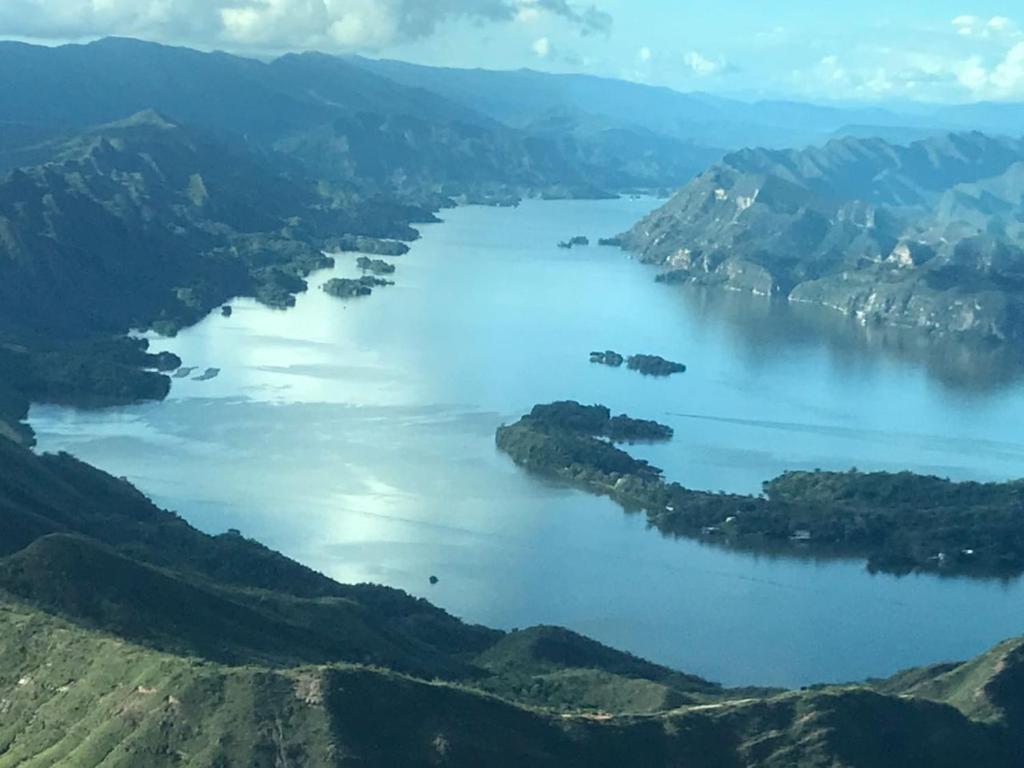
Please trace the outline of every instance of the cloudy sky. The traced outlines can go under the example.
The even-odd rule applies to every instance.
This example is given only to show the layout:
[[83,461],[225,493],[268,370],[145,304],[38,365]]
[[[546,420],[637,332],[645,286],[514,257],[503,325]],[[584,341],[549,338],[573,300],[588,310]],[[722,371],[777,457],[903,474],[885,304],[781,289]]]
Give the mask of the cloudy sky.
[[127,35],[165,42],[262,55],[308,49],[389,57],[441,65],[578,71],[694,90],[742,95],[837,100],[881,101],[913,99],[928,101],[1024,100],[1024,2],[976,2],[972,0],[733,0],[729,3],[682,0],[0,0],[0,37],[45,42],[87,40],[106,35]]

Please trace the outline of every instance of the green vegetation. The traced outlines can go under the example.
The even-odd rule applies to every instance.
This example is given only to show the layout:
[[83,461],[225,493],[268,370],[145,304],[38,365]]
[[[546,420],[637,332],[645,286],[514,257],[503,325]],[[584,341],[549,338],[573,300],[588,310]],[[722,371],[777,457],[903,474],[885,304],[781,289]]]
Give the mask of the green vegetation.
[[623,428],[611,428],[607,407],[557,403],[538,407],[514,425],[498,428],[496,445],[529,470],[559,477],[616,500],[629,510],[644,509],[651,524],[664,533],[697,538],[730,547],[797,556],[866,558],[869,569],[901,574],[917,571],[980,577],[1009,577],[1024,573],[1024,481],[1001,483],[957,482],[910,473],[816,472],[788,472],[765,484],[761,497],[696,491],[663,479],[659,470],[598,438],[603,434],[617,440],[657,434],[652,422],[628,420]]
[[370,275],[366,275],[356,279],[344,278],[331,278],[321,288],[330,295],[339,298],[352,298],[371,295],[374,287],[380,287],[394,285],[392,281]]
[[393,274],[396,270],[394,265],[380,259],[373,259],[363,256],[357,259],[357,265],[359,269],[380,275],[385,274]]
[[625,361],[628,368],[639,372],[644,375],[662,377],[686,371],[686,366],[680,363],[676,363],[655,355],[637,354],[625,358],[620,354],[610,349],[603,352],[595,351],[590,353],[590,362],[602,364],[611,367],[621,367]]
[[0,435],[27,444],[33,441],[31,430],[21,422],[27,417],[29,401],[65,403],[88,407],[98,407],[166,397],[171,380],[164,374],[181,366],[176,356],[166,353],[155,355],[148,352],[148,342],[141,339],[97,337],[79,341],[44,340],[34,336],[32,346],[0,342]]
[[625,361],[624,357],[620,354],[611,350],[607,350],[603,352],[595,351],[590,353],[590,362],[601,364],[611,367],[621,367]]
[[[669,440],[673,435],[673,429],[654,421],[634,419],[623,414],[612,417],[609,409],[603,406],[585,406],[575,401],[562,401],[544,405],[538,405],[519,422],[532,431],[554,438],[563,436],[588,438],[607,447],[598,437],[605,437],[614,442],[657,441]],[[599,453],[603,448],[595,448]]]
[[559,248],[568,249],[579,246],[588,246],[590,242],[588,237],[581,235],[576,235],[565,241],[561,241],[557,244]]
[[[975,661],[904,672],[889,680],[795,692],[725,688],[611,649],[559,627],[538,627],[507,633],[464,624],[424,601],[384,587],[338,584],[236,533],[210,537],[153,505],[131,486],[64,455],[40,457],[4,439],[0,442],[0,768],[68,764],[81,767],[190,766],[277,768],[284,765],[389,767],[400,766],[601,768],[691,766],[902,768],[910,766],[1013,768],[1024,755],[1024,641],[1008,641]],[[608,420],[606,409],[562,406],[539,410],[536,420],[581,436]]]
[[340,237],[329,239],[326,244],[328,250],[344,252],[356,252],[394,257],[405,255],[409,251],[409,247],[406,243],[395,240],[385,240],[378,238],[356,235],[345,235]]
[[686,365],[679,363],[673,362],[656,355],[638,354],[630,356],[627,360],[627,367],[644,375],[662,377],[686,371]]

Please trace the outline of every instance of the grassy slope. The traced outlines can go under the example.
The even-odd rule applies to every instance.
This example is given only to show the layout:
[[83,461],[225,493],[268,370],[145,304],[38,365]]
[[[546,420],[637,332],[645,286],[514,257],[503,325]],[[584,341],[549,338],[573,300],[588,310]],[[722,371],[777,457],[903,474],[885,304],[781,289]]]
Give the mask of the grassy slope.
[[880,694],[858,686],[683,708],[652,716],[558,716],[511,704],[464,687],[413,679],[385,670],[343,665],[270,670],[254,666],[232,667],[150,651],[101,633],[89,632],[7,600],[0,611],[0,766],[331,766],[614,766],[860,766],[878,768],[917,766],[1010,766],[1018,764],[1002,730],[968,719],[949,705]]
[[871,766],[1014,766],[1023,753],[1012,739],[1024,694],[1021,643],[1008,644],[966,665],[911,672],[879,684],[798,692],[732,691],[619,652],[560,628],[540,627],[507,634],[463,624],[429,604],[385,587],[340,585],[239,536],[208,537],[155,507],[132,487],[65,456],[41,457],[0,440],[0,611],[0,768],[8,766],[433,766]]

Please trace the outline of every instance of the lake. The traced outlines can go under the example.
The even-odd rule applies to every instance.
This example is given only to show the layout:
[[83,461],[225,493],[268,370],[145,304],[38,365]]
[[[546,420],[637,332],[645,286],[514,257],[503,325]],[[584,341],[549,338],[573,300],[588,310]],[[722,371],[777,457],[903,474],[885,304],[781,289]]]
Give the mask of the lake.
[[[745,296],[656,284],[653,271],[613,248],[556,249],[555,242],[582,233],[595,240],[624,230],[657,204],[648,198],[608,201],[526,202],[516,209],[468,207],[443,212],[444,224],[427,225],[410,253],[396,260],[396,285],[347,302],[318,290],[329,276],[356,276],[355,254],[338,255],[336,269],[316,274],[293,310],[277,311],[237,299],[231,318],[215,313],[173,339],[154,340],[153,350],[172,350],[189,366],[221,368],[214,380],[176,379],[168,401],[91,412],[37,405],[30,414],[42,451],[66,450],[118,476],[126,476],[157,501],[210,533],[235,528],[339,580],[385,583],[426,598],[466,620],[503,628],[557,623],[659,662],[730,684],[798,685],[886,675],[909,666],[968,657],[1009,636],[1024,634],[1023,583],[870,575],[861,561],[819,562],[748,555],[660,535],[610,501],[527,475],[494,448],[494,430],[542,402],[570,398],[670,424],[677,432],[672,443],[629,450],[663,468],[668,478],[698,489],[757,492],[761,482],[787,469],[909,469],[962,479],[1005,479],[1024,475],[1024,387],[1015,363],[1002,353],[943,346],[896,333],[858,329],[841,318]],[[687,373],[661,380],[589,363],[590,350],[656,353],[689,365]]]

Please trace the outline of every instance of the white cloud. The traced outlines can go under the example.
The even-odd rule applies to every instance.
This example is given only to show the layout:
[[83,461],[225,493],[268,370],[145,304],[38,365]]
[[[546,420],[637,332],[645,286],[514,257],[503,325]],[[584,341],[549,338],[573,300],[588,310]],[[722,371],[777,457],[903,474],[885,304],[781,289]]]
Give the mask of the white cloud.
[[[578,28],[582,34],[599,33],[609,34],[612,24],[612,17],[599,9],[594,5],[582,6],[568,0],[501,0],[502,3],[510,1],[516,8],[515,19],[524,22],[533,22],[539,20],[545,13],[567,20]],[[420,2],[436,2],[436,0],[420,0]]]
[[728,66],[727,62],[722,58],[714,59],[709,58],[697,51],[692,51],[684,55],[684,63],[691,73],[699,77],[707,77],[719,74],[727,70]]
[[637,57],[638,61],[645,64],[651,62],[653,54],[650,48],[644,45],[637,53]]
[[537,20],[545,15],[562,19],[583,33],[610,31],[612,18],[594,5],[579,5],[568,0],[0,0],[0,36],[69,39],[114,35],[127,35],[206,46],[276,49],[317,48],[329,50],[374,49],[429,36],[443,24],[460,19],[488,23]]
[[977,59],[972,59],[965,63],[963,70],[959,74],[960,82],[978,97],[1001,99],[1024,98],[1024,41],[1013,46],[999,62],[987,70]]
[[1005,16],[994,16],[988,19],[973,15],[962,15],[954,18],[951,22],[956,33],[964,37],[971,37],[985,39],[996,37],[1020,37],[1021,31],[1017,24],[1011,19]]
[[871,100],[900,97],[934,100],[1001,100],[1024,99],[1024,40],[983,53],[968,53],[956,55],[896,49],[876,49],[873,57],[862,52],[847,59],[834,54],[823,57],[813,67],[793,72],[793,82],[804,95],[818,97]]
[[543,37],[534,41],[532,48],[535,55],[539,58],[545,59],[549,57],[551,53],[551,44],[549,38]]

